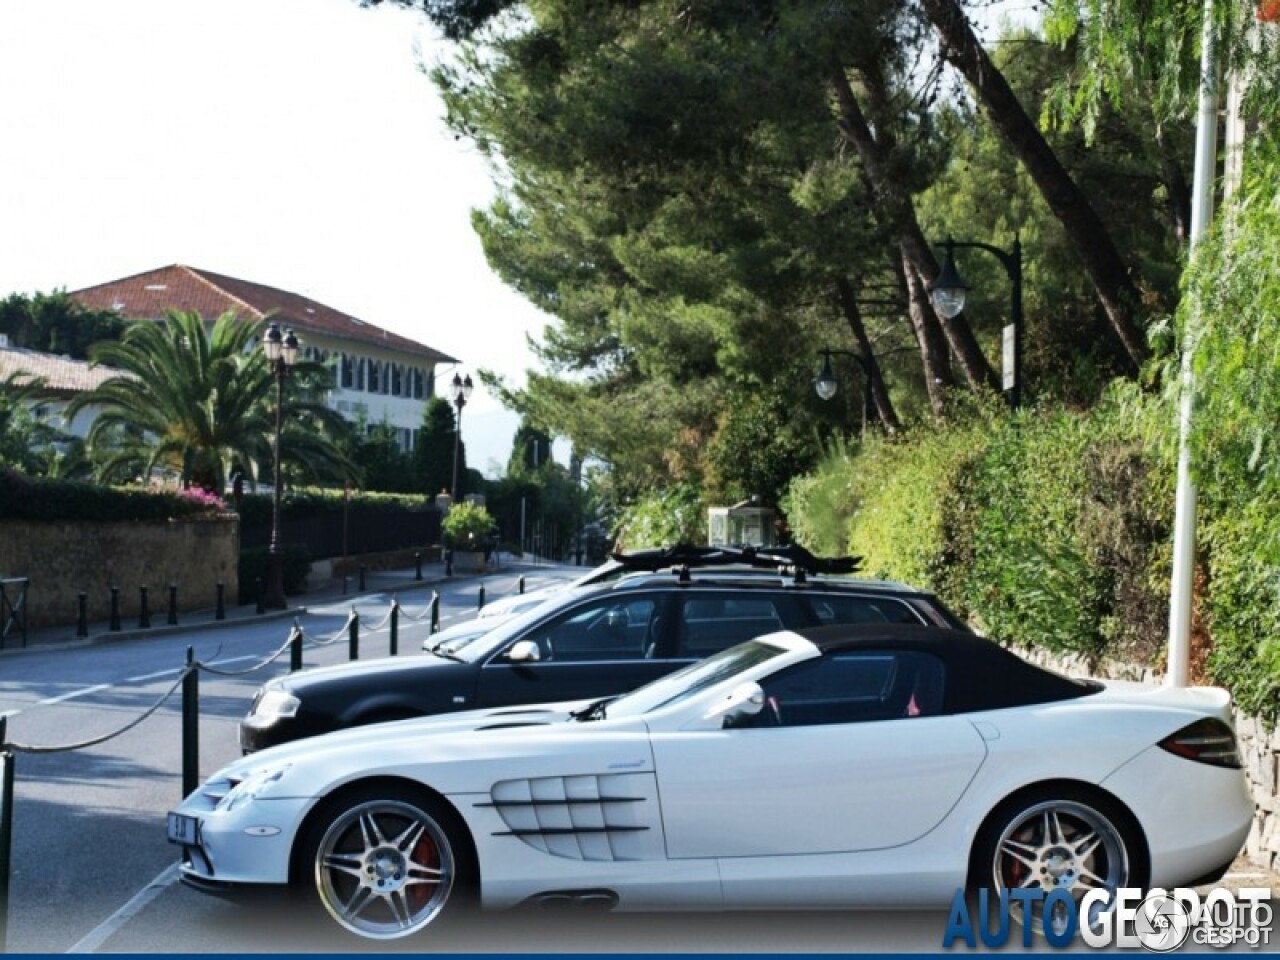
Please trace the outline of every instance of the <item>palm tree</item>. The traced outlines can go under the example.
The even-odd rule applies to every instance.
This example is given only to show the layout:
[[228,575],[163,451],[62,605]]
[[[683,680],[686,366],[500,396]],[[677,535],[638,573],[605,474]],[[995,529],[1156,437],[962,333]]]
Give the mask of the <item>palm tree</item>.
[[[221,315],[207,331],[198,313],[170,310],[162,322],[133,324],[119,341],[100,342],[91,352],[93,362],[121,371],[68,405],[68,418],[87,406],[100,409],[86,439],[98,465],[99,479],[114,483],[152,475],[157,469],[180,477],[183,487],[194,486],[222,494],[233,467],[253,480],[258,472],[269,467],[274,426],[274,381],[264,355],[257,347],[262,324],[243,321],[230,312]],[[346,479],[355,469],[335,440],[347,428],[341,416],[324,406],[318,384],[328,383],[329,372],[319,364],[303,361],[294,366],[295,389],[287,391],[280,460],[290,462],[295,479]]]

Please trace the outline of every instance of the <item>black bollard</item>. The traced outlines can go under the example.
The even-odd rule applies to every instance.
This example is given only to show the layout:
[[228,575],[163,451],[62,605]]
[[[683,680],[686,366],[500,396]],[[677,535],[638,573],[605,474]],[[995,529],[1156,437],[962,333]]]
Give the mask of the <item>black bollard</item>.
[[119,598],[119,588],[113,585],[110,589],[110,613],[109,630],[115,632],[121,631],[121,627]]
[[168,610],[167,623],[170,625],[177,625],[179,621],[177,609],[177,588],[176,584],[170,583],[168,586]]
[[8,922],[12,840],[14,773],[13,755],[6,747],[6,718],[0,714],[0,953],[7,950],[7,928]]
[[434,590],[432,596],[430,603],[430,633],[434,634],[440,630],[440,597]]
[[87,615],[87,594],[81,591],[78,595],[78,607],[76,637],[81,638],[88,638]]
[[260,577],[255,578],[256,592],[256,613],[261,614],[265,613],[263,579]]
[[302,669],[302,651],[303,631],[296,617],[289,637],[290,651],[290,672],[296,672]]
[[415,579],[420,582],[423,579],[422,568],[422,557],[421,552],[414,552],[415,568]]
[[445,576],[452,576],[453,553],[452,549],[445,550]]
[[523,595],[525,592],[525,578],[522,574],[518,579],[517,583],[518,589],[518,594]]
[[354,661],[359,659],[359,617],[353,606],[348,622],[349,656],[349,660]]
[[348,591],[348,584],[349,578],[346,576],[342,576],[342,585],[341,592],[343,596],[347,595]]
[[481,583],[478,589],[477,610],[483,609],[485,602],[485,586]]
[[392,605],[390,613],[390,629],[389,652],[392,657],[398,655],[398,624],[400,607],[397,600],[393,595]]
[[216,599],[215,620],[222,620],[226,619],[224,593],[225,595],[225,584],[219,580],[216,585]]
[[148,602],[148,588],[145,586],[140,586],[140,597],[139,620],[138,625],[139,629],[149,629],[151,625]]
[[198,786],[199,755],[198,718],[199,717],[198,670],[195,664],[193,647],[187,647],[186,666],[182,682],[182,787],[183,797],[189,796]]

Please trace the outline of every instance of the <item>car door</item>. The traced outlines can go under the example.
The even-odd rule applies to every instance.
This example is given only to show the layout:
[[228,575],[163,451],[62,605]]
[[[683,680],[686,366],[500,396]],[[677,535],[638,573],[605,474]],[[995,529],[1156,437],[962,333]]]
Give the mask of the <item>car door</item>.
[[[548,621],[530,626],[488,659],[479,672],[477,683],[477,705],[482,707],[554,701],[619,694],[674,670],[677,663],[645,657],[655,631],[660,629],[662,594],[655,592],[617,594],[610,592],[559,611]],[[527,641],[537,645],[540,659],[514,662],[507,657],[514,645]]]
[[675,858],[784,856],[862,851],[900,846],[921,837],[939,823],[960,798],[986,756],[985,743],[966,718],[940,714],[945,678],[941,661],[920,651],[858,651],[827,655],[798,665],[763,684],[768,707],[748,725],[712,731],[655,731],[653,743],[669,857]]

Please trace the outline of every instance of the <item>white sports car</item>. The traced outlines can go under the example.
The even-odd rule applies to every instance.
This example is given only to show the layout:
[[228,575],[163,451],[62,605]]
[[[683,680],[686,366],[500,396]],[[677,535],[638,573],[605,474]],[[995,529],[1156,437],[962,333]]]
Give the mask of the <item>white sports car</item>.
[[320,902],[338,924],[363,938],[393,938],[420,932],[467,892],[492,909],[545,899],[593,901],[621,910],[946,906],[962,887],[1068,889],[1077,900],[1093,887],[1189,886],[1218,879],[1242,847],[1254,812],[1231,731],[1228,694],[1216,688],[1177,689],[1071,680],[1032,666],[990,641],[962,632],[878,625],[774,633],[735,647],[618,698],[605,701],[471,712],[353,729],[268,749],[226,766],[169,815],[168,838],[183,847],[182,878],[212,893],[287,884]]

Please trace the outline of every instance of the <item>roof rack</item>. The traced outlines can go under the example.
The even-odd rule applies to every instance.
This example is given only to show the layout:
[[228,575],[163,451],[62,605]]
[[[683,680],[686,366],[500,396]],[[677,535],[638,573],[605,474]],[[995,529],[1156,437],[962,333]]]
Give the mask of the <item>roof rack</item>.
[[862,558],[855,556],[828,558],[818,557],[798,544],[772,547],[739,546],[702,547],[685,544],[678,544],[671,547],[610,554],[612,558],[629,570],[651,572],[680,567],[682,574],[693,568],[728,566],[746,566],[794,573],[798,582],[803,582],[805,574],[851,574],[860,567]]

